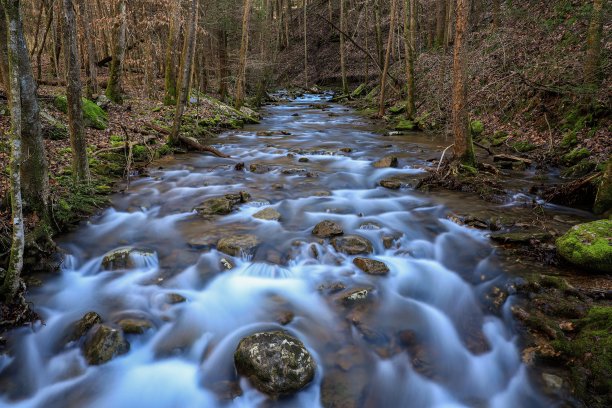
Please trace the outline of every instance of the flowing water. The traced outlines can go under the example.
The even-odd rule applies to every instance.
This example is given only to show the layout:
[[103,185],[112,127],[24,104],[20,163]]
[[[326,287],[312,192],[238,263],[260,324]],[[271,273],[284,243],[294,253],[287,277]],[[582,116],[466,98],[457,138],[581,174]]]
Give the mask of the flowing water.
[[[339,406],[396,407],[538,407],[550,404],[533,388],[521,359],[509,312],[509,300],[497,310],[485,298],[505,281],[492,246],[482,232],[462,227],[446,219],[449,210],[440,202],[460,199],[460,194],[437,198],[416,194],[412,189],[390,190],[378,186],[379,180],[393,176],[408,182],[423,172],[418,168],[442,149],[426,135],[390,137],[373,133],[374,125],[337,104],[325,110],[309,107],[325,98],[310,95],[267,108],[263,123],[219,136],[217,148],[232,156],[231,160],[202,155],[184,155],[160,162],[131,184],[127,193],[115,197],[113,206],[60,241],[67,254],[60,276],[50,278],[30,296],[46,323],[12,333],[14,356],[0,356],[0,407],[254,407],[259,406],[320,407],[322,398]],[[303,341],[318,364],[314,382],[293,397],[271,402],[235,373],[232,355],[241,337],[267,329],[284,329]],[[125,317],[146,319],[154,326],[141,335],[127,335],[131,351],[99,366],[88,366],[77,343],[64,340],[73,323],[89,311],[97,311],[105,322],[114,323]],[[353,265],[353,257],[336,252],[329,242],[312,236],[312,227],[323,219],[341,223],[345,232],[370,239],[374,250],[370,257],[385,262],[391,271],[387,276],[369,276]],[[205,219],[192,210],[207,198],[247,190],[254,199],[228,215]],[[101,264],[105,252],[128,245],[155,250],[155,256],[135,257],[132,270],[105,271]],[[216,250],[217,239],[243,233],[255,234],[262,241],[255,251],[233,258]],[[339,300],[354,288],[367,288],[369,297],[362,303],[348,307]],[[400,158],[399,168],[374,168],[371,162],[391,152]],[[251,215],[268,206],[281,213],[280,221],[258,220]],[[258,174],[247,170],[252,162],[271,166],[271,172]],[[231,400],[226,394],[239,385],[243,392]],[[169,295],[181,295],[187,302],[170,303]],[[246,170],[234,170],[236,162],[245,162]],[[422,150],[423,142],[436,149]]]

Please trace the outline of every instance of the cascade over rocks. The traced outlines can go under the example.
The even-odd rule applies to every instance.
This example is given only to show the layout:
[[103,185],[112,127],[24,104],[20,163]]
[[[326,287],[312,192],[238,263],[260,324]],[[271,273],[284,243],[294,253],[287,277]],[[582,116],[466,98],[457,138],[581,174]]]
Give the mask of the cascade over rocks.
[[316,369],[316,363],[311,355],[302,342],[285,331],[271,331],[257,333],[243,338],[238,345],[234,355],[234,361],[238,373],[248,378],[253,385],[262,392],[274,397],[290,395],[304,388],[313,380]]
[[86,361],[91,365],[98,365],[106,363],[116,356],[124,354],[129,351],[130,345],[125,339],[121,330],[104,324],[97,324],[89,331],[83,345],[83,350]]
[[136,257],[154,257],[156,253],[152,250],[144,248],[128,247],[121,247],[106,253],[102,261],[102,269],[109,271],[114,271],[134,268],[138,266],[136,262]]

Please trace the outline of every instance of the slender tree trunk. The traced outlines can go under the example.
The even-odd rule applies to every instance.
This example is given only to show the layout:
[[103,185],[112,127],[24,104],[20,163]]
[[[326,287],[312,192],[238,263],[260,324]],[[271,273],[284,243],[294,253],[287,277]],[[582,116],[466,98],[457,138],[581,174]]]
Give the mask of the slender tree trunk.
[[123,103],[122,88],[122,75],[126,44],[127,15],[126,4],[126,0],[119,0],[119,11],[118,20],[115,26],[115,41],[113,55],[106,92],[106,96],[112,101],[116,103]]
[[0,293],[7,302],[14,302],[22,284],[21,276],[25,243],[25,233],[23,219],[23,208],[21,192],[21,181],[20,170],[22,163],[22,155],[21,132],[22,128],[21,107],[20,66],[20,42],[19,37],[22,37],[20,7],[19,0],[2,0],[6,15],[1,16],[6,23],[9,35],[1,40],[7,42],[8,74],[10,85],[11,114],[12,122],[10,135],[11,157],[9,165],[10,171],[10,191],[12,218],[13,224],[12,242],[8,269],[5,275]]
[[404,33],[405,55],[406,72],[407,82],[406,117],[411,120],[414,119],[415,113],[415,92],[414,69],[414,57],[415,53],[413,39],[413,32],[417,29],[415,28],[416,22],[416,13],[415,0],[406,0],[404,7]]
[[48,19],[45,31],[41,45],[37,53],[37,73],[36,77],[39,81],[41,79],[42,71],[42,56],[50,30],[52,27],[54,16],[54,1],[56,0],[51,0],[47,10]]
[[387,47],[385,57],[383,72],[381,77],[380,90],[379,111],[378,113],[380,117],[383,117],[385,112],[386,83],[386,79],[389,68],[391,49],[393,45],[393,39],[395,28],[396,13],[397,5],[396,7],[397,0],[392,0],[391,6],[390,25],[387,42]]
[[593,0],[592,12],[587,35],[587,44],[586,57],[584,67],[584,83],[594,88],[599,84],[600,80],[599,69],[600,63],[602,30],[604,18],[603,18],[606,0]]
[[384,57],[383,40],[381,19],[380,0],[374,0],[375,29],[376,35],[376,43],[378,59],[378,63],[381,68],[384,64]]
[[444,45],[444,41],[446,29],[446,0],[436,0],[436,27],[435,46],[441,49]]
[[11,95],[10,86],[11,80],[9,72],[8,53],[8,40],[7,42],[8,34],[8,26],[5,22],[5,15],[3,3],[4,2],[0,1],[0,85],[2,86],[6,96],[9,100]]
[[244,104],[245,94],[246,70],[248,49],[249,45],[249,26],[251,10],[252,0],[244,0],[244,4],[242,24],[241,46],[240,49],[239,64],[236,87],[235,102],[235,106],[238,110]]
[[498,28],[499,27],[500,15],[500,0],[492,0],[492,23],[494,28]]
[[448,0],[447,7],[446,6],[447,11],[446,16],[446,23],[445,46],[445,51],[450,44],[453,38],[452,31],[453,26],[452,22],[454,9],[455,5],[455,0]]
[[471,165],[475,165],[475,160],[469,122],[467,103],[467,38],[469,22],[470,0],[457,0],[456,13],[456,21],[454,47],[453,66],[452,101],[452,126],[454,138],[454,149],[455,159],[464,164]]
[[227,80],[228,76],[227,61],[228,58],[227,53],[227,31],[223,28],[219,28],[217,33],[218,41],[218,50],[219,72],[219,88],[218,92],[220,96],[221,100],[223,100],[227,97],[228,93],[228,89]]
[[80,61],[77,46],[77,37],[76,20],[73,0],[63,0],[64,10],[64,31],[63,35],[64,45],[64,52],[66,72],[67,96],[68,118],[70,133],[70,138],[72,153],[72,164],[73,176],[77,182],[89,182],[90,176],[87,155],[87,144],[83,118],[81,89],[80,68]]
[[196,31],[198,11],[198,0],[192,0],[191,3],[188,25],[188,32],[185,37],[183,49],[183,56],[181,66],[181,77],[179,98],[177,102],[173,127],[172,131],[169,138],[169,144],[177,145],[180,139],[179,135],[182,117],[184,110],[189,98],[190,83],[196,40]]
[[181,0],[173,0],[173,4],[172,15],[170,21],[166,53],[165,64],[165,90],[164,103],[167,105],[172,105],[176,103],[177,93],[177,69],[179,53],[176,49],[176,46],[179,42],[179,35],[181,11]]
[[308,57],[307,34],[307,4],[306,0],[304,0],[303,9],[303,15],[304,25],[303,29],[304,47],[304,71],[305,83],[305,87],[308,88],[308,80],[309,82],[308,73]]
[[87,70],[88,78],[86,92],[87,97],[91,99],[93,95],[98,93],[97,74],[97,62],[92,21],[90,5],[88,0],[80,0],[79,8],[81,12],[83,35],[87,45]]
[[345,43],[345,38],[343,33],[346,32],[346,25],[345,4],[345,0],[340,0],[340,31],[341,29],[340,38],[340,61],[342,81],[342,93],[345,95],[349,94],[348,82],[347,77],[346,66]]

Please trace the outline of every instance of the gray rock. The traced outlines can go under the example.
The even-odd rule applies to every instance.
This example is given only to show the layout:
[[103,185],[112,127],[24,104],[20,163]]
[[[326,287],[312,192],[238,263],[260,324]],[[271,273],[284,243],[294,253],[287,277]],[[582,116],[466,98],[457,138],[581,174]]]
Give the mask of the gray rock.
[[111,251],[104,255],[102,262],[102,269],[109,271],[113,271],[134,268],[138,266],[135,260],[136,257],[155,257],[155,252],[149,249],[132,247],[122,247]]
[[262,392],[275,397],[289,395],[301,390],[313,380],[316,369],[316,363],[301,341],[284,331],[270,331],[257,333],[243,338],[238,345],[234,355],[234,360],[237,371],[240,375],[246,376],[255,387]]
[[260,242],[256,235],[249,234],[243,235],[237,235],[221,239],[217,244],[217,249],[221,252],[225,253],[232,256],[240,256],[243,254],[247,254],[251,253],[256,249]]
[[377,168],[398,167],[398,161],[397,157],[391,156],[387,156],[373,163],[373,166]]
[[313,228],[312,233],[314,235],[321,238],[329,238],[335,236],[341,235],[344,233],[341,225],[333,221],[329,220],[325,220],[320,222]]
[[543,373],[542,378],[546,387],[550,390],[555,391],[557,391],[561,389],[563,385],[563,380],[561,377],[551,374],[547,373]]
[[107,325],[97,324],[89,331],[86,338],[83,346],[83,350],[86,361],[91,365],[98,365],[106,363],[116,356],[124,354],[128,352],[130,347],[128,342],[124,338],[121,330]]
[[346,306],[350,306],[367,302],[371,299],[372,292],[372,288],[368,287],[358,287],[360,288],[355,288],[342,293],[338,298],[341,303]]
[[341,252],[350,255],[354,255],[371,253],[373,249],[371,242],[365,238],[357,235],[346,235],[348,236],[337,237],[333,238],[331,242],[332,245],[337,252]]
[[226,215],[232,212],[237,205],[248,202],[251,198],[249,193],[242,191],[238,193],[225,194],[224,196],[211,198],[205,201],[194,209],[198,212],[198,214],[204,217],[208,217],[216,215]]
[[271,167],[263,164],[255,163],[253,163],[249,165],[249,171],[258,174],[263,174],[271,171]]
[[360,269],[366,273],[372,275],[385,275],[389,273],[389,269],[385,263],[380,261],[362,257],[358,257],[353,260],[354,265],[355,265]]
[[276,221],[280,220],[281,216],[281,214],[273,208],[269,207],[264,209],[263,209],[254,214],[253,217],[256,218],[264,220],[271,220]]

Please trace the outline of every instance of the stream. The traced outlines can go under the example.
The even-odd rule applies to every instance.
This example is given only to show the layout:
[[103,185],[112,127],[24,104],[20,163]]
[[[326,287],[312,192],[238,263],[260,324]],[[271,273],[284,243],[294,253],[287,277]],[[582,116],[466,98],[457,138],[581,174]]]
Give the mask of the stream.
[[[62,407],[318,407],[542,407],[554,404],[539,392],[522,363],[510,311],[512,298],[494,308],[488,296],[508,279],[484,231],[466,228],[448,220],[449,207],[474,208],[486,205],[458,193],[421,194],[409,187],[425,172],[421,169],[449,143],[425,134],[381,136],[375,124],[343,106],[331,103],[325,110],[311,104],[328,104],[326,95],[307,95],[265,108],[262,123],[220,135],[214,145],[233,159],[187,154],[161,160],[131,182],[126,193],[114,195],[113,206],[61,238],[59,244],[67,254],[60,274],[45,278],[43,286],[32,289],[29,297],[45,323],[14,331],[9,338],[15,353],[0,356],[0,407]],[[318,365],[312,383],[293,396],[272,401],[235,373],[233,354],[240,339],[257,331],[283,329],[302,341]],[[101,365],[87,365],[78,341],[66,341],[75,321],[91,310],[97,312],[105,323],[114,324],[126,318],[149,322],[143,334],[126,334],[130,350]],[[366,273],[352,263],[356,255],[347,255],[312,233],[313,227],[325,219],[341,225],[345,235],[358,235],[372,242],[372,253],[364,256],[386,263],[389,273],[379,276]],[[245,191],[252,196],[229,214],[205,218],[193,209],[209,198]],[[231,256],[216,250],[219,239],[253,233],[259,242],[255,248]],[[133,256],[128,269],[106,270],[102,259],[107,252],[127,246],[149,250]],[[399,159],[398,167],[373,167],[373,162],[391,154]],[[269,207],[280,213],[279,221],[254,218],[254,214]],[[400,190],[381,188],[378,181],[391,177],[404,183]],[[346,295],[359,289],[365,301],[347,304]],[[238,161],[246,164],[244,169],[233,168]]]

